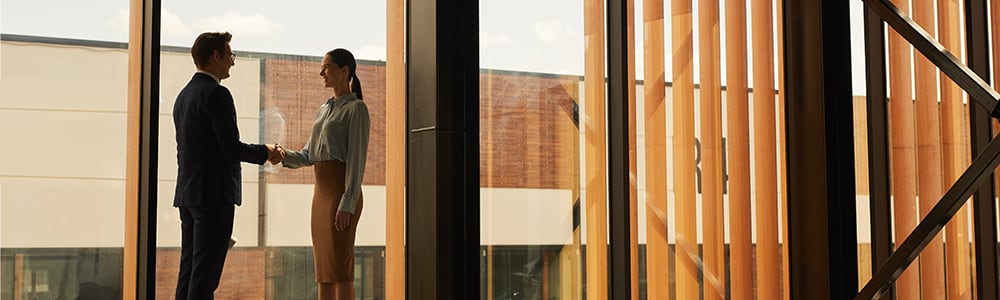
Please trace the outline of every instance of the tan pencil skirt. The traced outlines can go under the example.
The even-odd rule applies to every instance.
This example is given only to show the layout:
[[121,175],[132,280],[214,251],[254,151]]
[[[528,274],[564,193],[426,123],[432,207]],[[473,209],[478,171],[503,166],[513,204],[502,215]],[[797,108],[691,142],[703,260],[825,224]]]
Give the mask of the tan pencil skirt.
[[339,160],[315,162],[313,167],[315,175],[314,194],[312,203],[311,222],[311,231],[314,254],[315,274],[316,281],[322,283],[332,283],[349,282],[354,280],[354,250],[356,231],[363,204],[363,196],[359,196],[355,212],[352,216],[349,227],[343,231],[337,231],[335,227],[336,213],[345,190],[345,164]]

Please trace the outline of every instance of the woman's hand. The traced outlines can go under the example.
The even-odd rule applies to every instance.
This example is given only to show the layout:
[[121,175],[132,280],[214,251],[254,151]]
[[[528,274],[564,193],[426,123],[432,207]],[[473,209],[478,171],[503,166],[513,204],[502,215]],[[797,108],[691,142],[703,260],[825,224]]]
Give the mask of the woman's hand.
[[272,145],[265,144],[267,151],[268,156],[267,161],[274,165],[280,164],[286,155],[285,151],[281,145],[276,143]]
[[336,215],[335,224],[336,229],[339,231],[343,231],[347,229],[349,227],[352,214],[346,212],[338,211]]

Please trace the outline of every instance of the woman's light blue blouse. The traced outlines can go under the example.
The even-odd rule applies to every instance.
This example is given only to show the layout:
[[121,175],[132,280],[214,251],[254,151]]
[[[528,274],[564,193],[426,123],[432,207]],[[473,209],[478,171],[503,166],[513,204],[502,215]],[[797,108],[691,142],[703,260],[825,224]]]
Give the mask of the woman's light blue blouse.
[[370,125],[369,113],[366,104],[357,98],[354,93],[347,93],[339,97],[330,99],[320,107],[313,125],[311,136],[303,149],[297,152],[286,150],[286,156],[282,162],[283,166],[294,169],[305,166],[310,166],[316,161],[338,160],[345,163],[345,191],[337,211],[354,213],[361,191],[361,186],[365,171]]

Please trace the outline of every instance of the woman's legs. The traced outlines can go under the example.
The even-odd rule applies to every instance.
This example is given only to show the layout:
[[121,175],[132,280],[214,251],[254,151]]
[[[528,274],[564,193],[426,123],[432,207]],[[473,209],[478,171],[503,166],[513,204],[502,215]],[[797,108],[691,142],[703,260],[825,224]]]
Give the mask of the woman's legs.
[[318,282],[318,300],[333,300],[338,298],[335,298],[334,283],[322,283]]
[[318,283],[318,300],[353,300],[355,296],[354,285],[354,281],[349,282],[331,283]]
[[333,284],[336,297],[333,299],[342,300],[351,300],[355,299],[354,281],[346,282],[337,283]]

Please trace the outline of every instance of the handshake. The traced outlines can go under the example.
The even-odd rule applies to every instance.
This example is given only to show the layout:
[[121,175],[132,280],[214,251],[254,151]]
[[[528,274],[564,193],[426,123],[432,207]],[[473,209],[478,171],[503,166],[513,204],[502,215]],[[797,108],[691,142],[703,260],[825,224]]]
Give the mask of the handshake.
[[264,144],[267,149],[267,161],[274,165],[276,165],[284,159],[286,154],[285,151],[281,145],[277,143],[273,144]]

